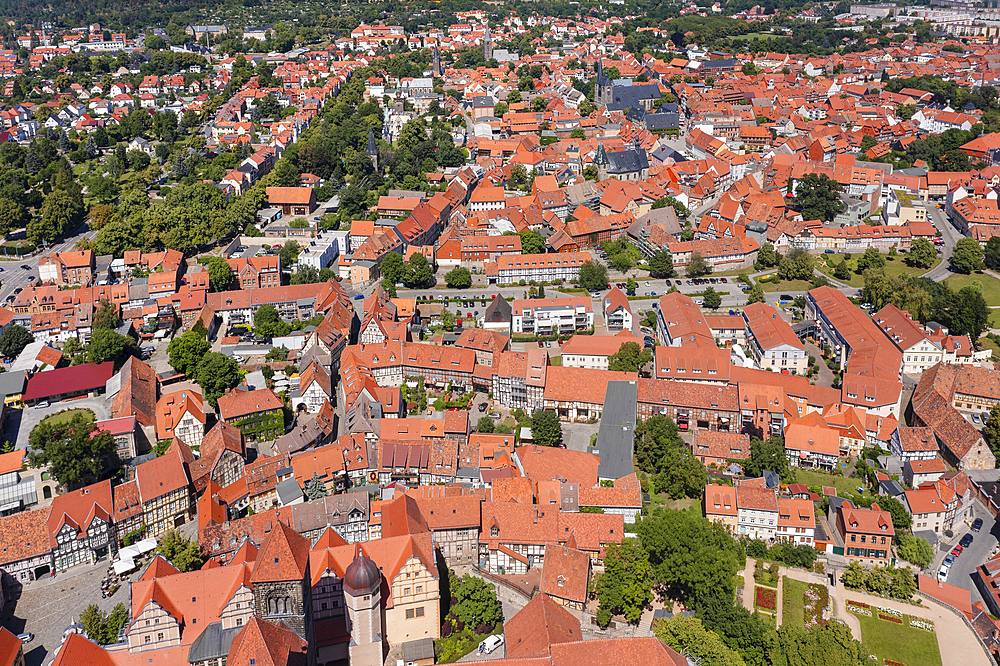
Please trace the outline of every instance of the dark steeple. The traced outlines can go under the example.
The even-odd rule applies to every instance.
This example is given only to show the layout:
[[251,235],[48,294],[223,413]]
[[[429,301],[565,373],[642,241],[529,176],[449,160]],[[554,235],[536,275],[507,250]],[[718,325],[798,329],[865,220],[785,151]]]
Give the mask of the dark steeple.
[[433,51],[432,70],[433,76],[438,77],[442,76],[442,71],[440,57],[439,52],[437,46],[434,46]]
[[378,149],[376,145],[372,129],[373,128],[369,127],[367,142],[366,154],[370,156],[377,155],[378,153]]

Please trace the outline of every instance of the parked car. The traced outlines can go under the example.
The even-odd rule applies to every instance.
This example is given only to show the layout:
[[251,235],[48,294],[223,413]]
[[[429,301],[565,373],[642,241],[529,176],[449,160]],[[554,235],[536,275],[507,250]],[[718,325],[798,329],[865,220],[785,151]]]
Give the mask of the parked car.
[[790,301],[794,300],[792,296],[787,294],[784,294],[780,295],[780,300],[783,301]]
[[728,283],[727,278],[723,277],[721,278],[720,279],[721,283],[726,284]]
[[478,405],[478,411],[482,413],[486,411],[488,407],[488,403],[484,402]]
[[44,401],[39,403],[35,406],[38,408],[47,408],[51,405],[48,401]]
[[645,281],[645,286],[648,287],[650,286],[650,282],[649,281]]
[[25,632],[17,635],[17,638],[24,643],[30,643],[34,639],[34,635],[30,632]]
[[540,348],[544,348],[545,344],[544,345],[544,341],[538,341],[538,347]]
[[951,552],[951,554],[955,555],[956,558],[961,555],[964,549],[964,547],[960,545],[957,545]]
[[972,417],[973,422],[978,426],[981,422],[979,415],[973,412]]
[[963,548],[967,548],[970,546],[974,539],[973,535],[966,533],[961,539],[959,543]]
[[983,522],[982,518],[976,518],[971,527],[972,531],[977,533],[982,529]]
[[479,645],[479,654],[489,654],[491,653],[504,644],[504,636],[501,634],[497,634],[486,637]]
[[19,266],[21,269],[30,271],[32,269],[29,265],[23,264]]
[[941,564],[945,567],[950,567],[954,564],[955,557],[952,553],[948,553]]
[[944,582],[947,580],[950,570],[950,568],[942,566],[939,571],[937,577],[939,582]]
[[359,294],[354,297],[354,300],[362,300],[364,299],[364,295],[363,294]]

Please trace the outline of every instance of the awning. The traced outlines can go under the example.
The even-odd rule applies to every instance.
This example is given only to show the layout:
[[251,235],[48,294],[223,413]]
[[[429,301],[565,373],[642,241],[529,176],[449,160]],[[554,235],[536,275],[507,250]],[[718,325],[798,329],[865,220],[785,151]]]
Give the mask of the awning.
[[134,560],[130,559],[120,559],[114,563],[113,568],[116,575],[121,575],[128,572],[133,571],[136,567]]
[[137,548],[139,553],[146,553],[155,550],[157,543],[157,539],[151,537],[138,542],[132,547]]

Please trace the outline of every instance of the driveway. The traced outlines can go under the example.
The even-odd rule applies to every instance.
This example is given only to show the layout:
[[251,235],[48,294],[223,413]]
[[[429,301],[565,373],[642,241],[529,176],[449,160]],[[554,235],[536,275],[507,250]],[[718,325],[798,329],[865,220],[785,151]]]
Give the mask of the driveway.
[[562,440],[567,449],[578,451],[588,451],[592,435],[597,433],[599,428],[599,423],[592,424],[582,423],[570,423],[562,422]]
[[927,209],[930,213],[931,221],[941,234],[944,244],[940,246],[942,261],[939,265],[921,276],[940,282],[953,274],[950,268],[950,260],[955,244],[964,236],[952,225],[943,208],[939,209],[928,202]]

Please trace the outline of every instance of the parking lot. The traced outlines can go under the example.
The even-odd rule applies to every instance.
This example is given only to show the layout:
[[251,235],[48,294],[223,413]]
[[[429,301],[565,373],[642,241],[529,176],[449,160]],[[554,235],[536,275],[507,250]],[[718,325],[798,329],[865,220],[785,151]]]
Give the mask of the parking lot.
[[26,448],[31,431],[42,419],[49,415],[70,409],[88,409],[94,412],[97,421],[109,418],[109,403],[102,395],[92,398],[84,398],[53,403],[46,407],[27,407],[20,410],[10,409],[4,431],[5,440],[14,442],[17,448]]
[[977,506],[976,517],[983,519],[984,523],[979,533],[973,533],[968,524],[963,522],[954,529],[954,538],[939,543],[932,570],[926,574],[936,577],[944,559],[958,543],[962,536],[968,533],[973,536],[973,542],[956,557],[950,571],[946,582],[970,591],[972,595],[972,602],[983,601],[975,581],[975,572],[978,567],[991,557],[1000,542],[1000,527],[987,511]]

